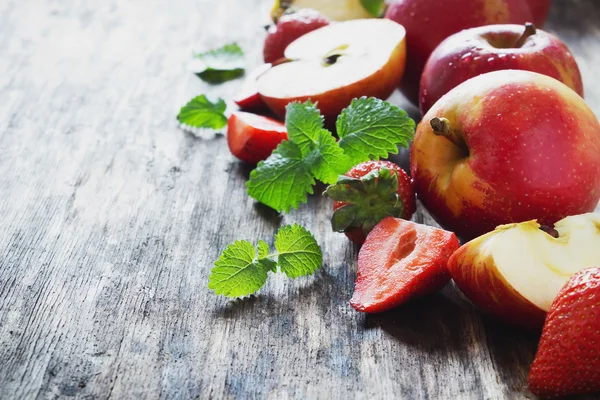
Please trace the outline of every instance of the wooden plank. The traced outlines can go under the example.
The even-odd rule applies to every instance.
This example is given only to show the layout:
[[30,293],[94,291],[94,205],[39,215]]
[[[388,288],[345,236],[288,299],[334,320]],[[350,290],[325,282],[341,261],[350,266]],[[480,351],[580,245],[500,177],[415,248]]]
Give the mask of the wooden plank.
[[[180,105],[199,92],[230,99],[242,82],[236,81],[218,86],[205,85],[183,68],[192,50],[210,48],[236,40],[247,51],[249,64],[259,64],[264,23],[268,21],[269,0],[105,2],[0,2],[0,219],[4,228],[0,230],[0,398],[253,398],[526,398],[526,376],[538,338],[503,326],[481,316],[451,285],[438,295],[417,301],[383,315],[361,316],[348,305],[356,270],[356,250],[343,236],[329,231],[330,203],[318,195],[290,215],[280,216],[248,199],[244,186],[250,170],[234,160],[221,136],[198,138],[180,131],[173,120]],[[291,281],[275,275],[258,296],[234,302],[215,296],[205,288],[212,263],[227,243],[242,238],[270,240],[280,223],[302,223],[317,236],[325,256],[325,267],[313,277]],[[594,69],[600,62],[600,6],[594,0],[556,1],[548,28],[569,42],[583,71],[589,105],[600,115],[600,87]],[[421,208],[414,220],[434,224]],[[397,93],[392,101],[408,107]],[[406,165],[406,153],[395,159]]]

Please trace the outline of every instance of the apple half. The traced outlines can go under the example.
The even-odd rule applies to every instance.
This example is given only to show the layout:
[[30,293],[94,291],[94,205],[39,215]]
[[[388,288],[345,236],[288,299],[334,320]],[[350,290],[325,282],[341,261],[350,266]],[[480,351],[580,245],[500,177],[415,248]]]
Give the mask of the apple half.
[[365,96],[385,99],[389,97],[402,78],[405,65],[406,51],[405,40],[406,32],[402,26],[390,20],[382,19],[362,19],[337,23],[317,29],[295,40],[285,49],[285,57],[289,62],[280,63],[261,75],[257,82],[258,90],[263,100],[276,115],[284,117],[286,104],[295,101],[303,102],[309,100],[315,102],[323,115],[327,118],[334,118],[355,98]]
[[467,243],[457,250],[448,261],[450,275],[461,290],[472,302],[487,312],[506,322],[529,328],[541,328],[547,312],[556,296],[571,276],[583,269],[600,265],[600,213],[589,213],[564,218],[555,224],[553,228],[542,226],[535,221],[503,225],[490,232]]

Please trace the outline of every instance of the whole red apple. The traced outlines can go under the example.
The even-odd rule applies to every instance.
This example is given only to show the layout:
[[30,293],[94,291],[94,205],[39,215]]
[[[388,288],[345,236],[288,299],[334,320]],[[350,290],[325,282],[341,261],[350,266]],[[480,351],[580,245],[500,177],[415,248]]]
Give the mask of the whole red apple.
[[492,230],[498,225],[535,219],[544,225],[551,225],[564,217],[594,210],[600,198],[600,124],[597,118],[579,95],[559,81],[544,75],[528,71],[504,70],[480,75],[461,84],[442,97],[428,112],[418,126],[412,147],[410,162],[415,191],[424,205],[441,225],[467,240]]
[[405,75],[400,87],[404,95],[415,104],[418,104],[419,86],[422,71],[429,56],[437,46],[441,42],[449,36],[464,29],[485,25],[510,23],[521,24],[532,20],[531,12],[527,3],[523,0],[395,0],[387,9],[385,16],[403,25],[407,32],[407,62]]
[[531,10],[533,17],[533,21],[537,26],[542,27],[546,21],[549,11],[551,4],[551,0],[526,0]]
[[426,113],[437,100],[453,88],[470,78],[490,71],[509,69],[527,70],[544,74],[559,80],[564,83],[583,97],[583,86],[580,72],[576,62],[566,45],[553,35],[536,29],[531,23],[524,26],[508,25],[492,25],[465,30],[455,34],[444,40],[432,53],[422,74],[420,88],[420,105],[422,114]]

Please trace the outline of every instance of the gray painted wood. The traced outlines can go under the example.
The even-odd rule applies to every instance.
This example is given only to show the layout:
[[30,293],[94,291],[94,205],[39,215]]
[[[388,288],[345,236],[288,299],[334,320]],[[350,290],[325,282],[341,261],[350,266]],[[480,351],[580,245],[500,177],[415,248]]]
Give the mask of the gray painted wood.
[[[317,195],[297,211],[282,217],[248,199],[244,187],[250,169],[233,159],[222,136],[195,137],[178,130],[174,119],[179,107],[199,92],[231,98],[242,81],[210,87],[183,68],[192,50],[211,48],[235,40],[246,50],[250,66],[259,63],[269,0],[222,0],[63,2],[6,0],[0,3],[0,297],[0,399],[39,399],[62,398],[330,398],[489,399],[530,397],[525,380],[538,337],[501,325],[483,316],[451,286],[440,293],[377,316],[358,315],[348,304],[356,271],[356,249],[329,228],[330,203]],[[257,296],[235,302],[216,296],[205,288],[212,263],[227,243],[241,238],[270,240],[280,223],[298,222],[308,227],[321,243],[325,256],[324,268],[313,277],[291,281],[275,275]],[[600,85],[595,71],[600,63],[600,2],[556,0],[548,28],[568,42],[582,67],[589,104],[600,115]],[[433,224],[431,218],[421,208],[414,220]],[[392,100],[406,107],[400,95]]]

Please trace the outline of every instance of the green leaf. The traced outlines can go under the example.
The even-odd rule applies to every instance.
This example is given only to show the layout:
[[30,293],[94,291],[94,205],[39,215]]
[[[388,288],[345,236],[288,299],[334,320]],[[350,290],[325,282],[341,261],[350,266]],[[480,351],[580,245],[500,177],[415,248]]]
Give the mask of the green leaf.
[[236,241],[228,246],[220,256],[210,274],[208,287],[217,293],[230,297],[240,297],[254,293],[263,286],[266,281],[268,271],[263,264],[258,262],[255,258],[256,254],[254,246],[249,241]]
[[398,146],[407,147],[414,134],[415,123],[404,111],[380,99],[363,97],[355,100],[339,115],[336,125],[337,133],[340,138],[339,145],[354,165],[371,159],[386,158],[389,153],[398,153]]
[[178,121],[191,127],[200,128],[220,129],[227,125],[227,118],[224,114],[226,108],[226,104],[222,99],[218,99],[215,103],[210,102],[205,95],[201,95],[194,98],[183,107],[181,109],[177,117]]
[[316,178],[324,183],[331,184],[336,182],[340,174],[344,174],[352,167],[348,159],[344,154],[342,149],[338,145],[335,139],[329,131],[325,129],[320,129],[315,149],[307,156],[307,162],[311,167],[311,171]]
[[267,258],[269,251],[269,247],[267,243],[259,239],[258,246],[258,262],[267,270],[272,272],[276,272],[277,263],[273,259]]
[[196,74],[202,79],[210,83],[216,84],[224,82],[228,80],[234,79],[243,75],[245,66],[244,55],[240,47],[235,43],[231,43],[220,48],[211,50],[203,53],[194,54],[194,59],[190,62],[189,69]]
[[383,0],[360,0],[361,5],[372,15],[375,17],[381,17],[383,14],[385,10],[385,1]]
[[278,263],[282,272],[291,278],[312,274],[322,265],[322,253],[320,247],[311,233],[300,225],[295,224],[291,226],[288,225],[281,228],[276,235],[275,240],[275,244],[278,254]]
[[304,103],[295,102],[291,103],[286,106],[286,114],[285,123],[289,140],[297,144],[301,150],[303,157],[307,155],[318,140],[323,127],[323,118],[316,106],[312,102],[308,101]]
[[278,211],[289,211],[291,207],[297,208],[299,204],[306,201],[307,193],[312,194],[315,181],[308,167],[304,161],[301,150],[297,144],[289,141],[283,141],[279,145],[267,159],[259,163],[256,169],[251,172],[247,186],[249,195],[260,202]]

